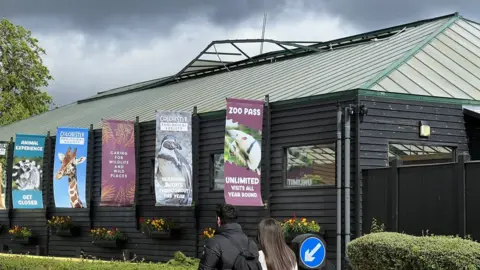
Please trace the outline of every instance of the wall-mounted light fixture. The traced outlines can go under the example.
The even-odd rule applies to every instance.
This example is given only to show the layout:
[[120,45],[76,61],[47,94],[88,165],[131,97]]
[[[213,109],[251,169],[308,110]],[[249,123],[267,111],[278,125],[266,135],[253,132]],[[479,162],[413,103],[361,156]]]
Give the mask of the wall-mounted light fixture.
[[430,137],[431,133],[431,129],[429,125],[428,126],[428,122],[424,121],[419,121],[419,136],[422,137]]

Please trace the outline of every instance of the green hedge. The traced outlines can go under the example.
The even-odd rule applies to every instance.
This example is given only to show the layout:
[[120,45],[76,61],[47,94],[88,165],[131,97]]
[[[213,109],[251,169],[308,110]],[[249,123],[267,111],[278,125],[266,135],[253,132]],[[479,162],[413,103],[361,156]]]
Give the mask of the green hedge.
[[167,263],[137,263],[93,260],[85,259],[72,259],[64,258],[44,257],[21,255],[0,254],[0,269],[5,270],[15,269],[16,270],[100,270],[149,270],[153,269],[162,270],[198,270],[198,260],[185,257],[182,253],[178,252],[174,254],[174,258]]
[[404,234],[387,232],[380,232],[365,235],[350,242],[347,247],[347,252],[352,268],[357,270],[396,269],[480,269],[480,243],[452,236],[424,236],[418,237]]

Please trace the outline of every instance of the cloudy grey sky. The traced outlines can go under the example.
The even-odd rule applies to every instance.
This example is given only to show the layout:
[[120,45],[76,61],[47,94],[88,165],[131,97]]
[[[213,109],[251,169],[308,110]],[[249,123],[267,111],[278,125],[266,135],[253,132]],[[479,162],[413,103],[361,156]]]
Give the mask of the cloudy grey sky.
[[[0,15],[31,30],[47,51],[45,61],[55,79],[46,90],[53,94],[56,105],[63,105],[115,87],[173,74],[184,66],[214,39],[260,38],[264,11],[268,13],[266,38],[281,40],[314,40],[323,41],[421,19],[457,12],[468,18],[480,21],[480,0],[282,0],[138,0],[134,1],[120,0],[0,0]],[[247,52],[259,48],[246,48]]]

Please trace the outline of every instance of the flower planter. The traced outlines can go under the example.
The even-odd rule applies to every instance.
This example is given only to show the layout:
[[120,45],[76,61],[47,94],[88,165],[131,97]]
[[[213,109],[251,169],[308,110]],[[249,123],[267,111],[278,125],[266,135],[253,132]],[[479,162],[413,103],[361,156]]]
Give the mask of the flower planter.
[[124,240],[116,239],[117,240],[112,240],[96,239],[98,240],[93,240],[92,242],[95,246],[109,248],[120,248],[123,246]]
[[14,244],[15,243],[23,245],[28,245],[32,244],[34,239],[33,237],[29,237],[21,238],[20,238],[15,237],[11,238],[11,240]]
[[53,230],[55,234],[55,235],[65,237],[71,237],[78,236],[80,233],[80,228],[78,227],[74,227],[70,228],[65,228],[55,229]]
[[150,238],[157,239],[171,239],[178,238],[180,235],[180,229],[178,228],[174,228],[176,229],[172,229],[169,231],[153,231],[147,234],[150,236]]

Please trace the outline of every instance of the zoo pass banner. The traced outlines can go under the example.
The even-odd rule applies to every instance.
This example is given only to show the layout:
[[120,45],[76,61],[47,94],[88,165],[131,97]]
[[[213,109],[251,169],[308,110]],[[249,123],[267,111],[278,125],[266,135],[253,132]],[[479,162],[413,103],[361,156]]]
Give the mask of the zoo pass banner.
[[102,169],[101,192],[101,199],[100,206],[130,206],[134,205],[136,176],[135,139],[134,122],[130,121],[107,120],[103,120],[102,125]]
[[192,125],[190,112],[161,111],[157,111],[156,120],[156,135],[155,182],[155,186],[156,206],[191,206],[192,202]]
[[20,209],[30,209],[43,208],[42,190],[43,176],[44,148],[46,135],[30,135],[16,134],[12,173],[12,186],[13,208]]
[[0,142],[0,198],[0,209],[6,209],[5,199],[6,197],[6,182],[7,184],[6,177],[6,171],[8,152],[9,143],[7,142]]
[[53,174],[53,181],[55,206],[58,208],[86,208],[86,173],[87,163],[88,141],[89,130],[82,128],[61,127],[57,129],[55,150]]
[[264,102],[255,100],[231,99],[227,99],[226,126],[224,152],[224,175],[225,179],[224,190],[225,203],[240,206],[263,206],[261,195],[261,149]]

